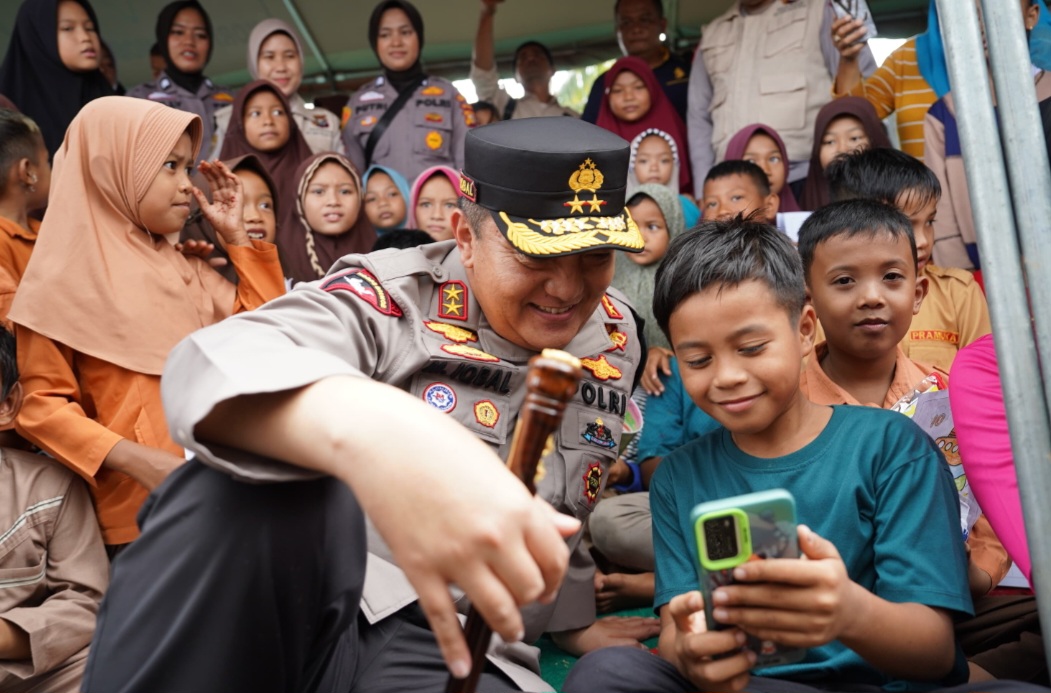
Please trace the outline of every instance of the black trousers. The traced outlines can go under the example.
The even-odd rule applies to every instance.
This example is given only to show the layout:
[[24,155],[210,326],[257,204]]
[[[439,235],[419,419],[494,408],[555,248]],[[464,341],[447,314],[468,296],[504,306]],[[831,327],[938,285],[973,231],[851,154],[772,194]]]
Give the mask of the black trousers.
[[[249,691],[253,693],[382,693],[400,691],[443,691],[448,676],[435,641],[418,606],[413,605],[372,626],[359,613],[367,550],[363,512],[347,486],[332,478],[281,484],[250,484],[237,481],[192,460],[172,474],[150,497],[137,518],[143,534],[114,561],[110,588],[102,604],[83,684],[85,693]],[[502,673],[492,668],[484,674],[478,690],[499,692],[517,690]]]
[[[563,687],[563,693],[690,693],[698,689],[682,676],[671,663],[652,653],[634,648],[616,647],[592,652],[580,660],[571,671]],[[746,693],[818,693],[822,691],[834,691],[838,693],[877,693],[882,690],[876,686],[845,684],[805,684],[769,678],[753,677],[745,690]],[[1048,689],[1029,684],[1011,681],[996,681],[992,682],[967,684],[951,688],[941,689],[940,693],[981,693],[999,691],[1014,693],[1048,693]]]

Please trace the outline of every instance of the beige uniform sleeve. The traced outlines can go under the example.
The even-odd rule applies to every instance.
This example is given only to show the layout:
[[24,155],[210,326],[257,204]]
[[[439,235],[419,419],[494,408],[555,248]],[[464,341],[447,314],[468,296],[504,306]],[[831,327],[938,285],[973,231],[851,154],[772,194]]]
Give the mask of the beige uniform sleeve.
[[956,301],[960,343],[958,348],[962,348],[982,337],[992,332],[991,322],[986,298],[977,283],[973,280],[964,283],[959,292],[958,300]]
[[30,637],[31,659],[27,661],[0,661],[0,672],[9,673],[23,679],[41,675],[58,667],[75,654],[88,646],[94,632],[98,605],[109,581],[109,566],[92,504],[86,487],[80,479],[69,474],[69,483],[46,550],[45,582],[49,596],[42,604],[11,609],[0,617],[24,630]]

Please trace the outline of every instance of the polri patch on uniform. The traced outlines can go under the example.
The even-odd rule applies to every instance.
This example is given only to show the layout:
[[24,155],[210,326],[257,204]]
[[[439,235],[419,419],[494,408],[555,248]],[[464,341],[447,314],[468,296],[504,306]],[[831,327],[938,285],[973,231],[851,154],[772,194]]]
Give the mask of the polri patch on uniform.
[[602,469],[600,463],[596,461],[589,464],[583,475],[583,491],[586,499],[589,505],[594,504],[597,499],[601,489]]
[[500,361],[500,359],[479,349],[463,344],[444,344],[440,348],[447,353],[478,361],[491,363]]
[[369,115],[359,121],[361,127],[370,127],[374,125],[378,122],[378,118],[373,115]]
[[424,325],[432,331],[442,335],[451,341],[460,344],[468,342],[478,342],[477,333],[462,327],[428,320],[424,321]]
[[500,413],[494,404],[489,400],[482,400],[474,404],[474,414],[477,422],[481,425],[487,428],[494,429],[499,420]]
[[605,425],[601,418],[596,418],[594,422],[590,422],[585,425],[585,429],[581,435],[584,440],[592,444],[605,449],[611,449],[616,446],[616,442],[613,437],[611,429]]
[[436,85],[432,85],[423,89],[420,93],[424,96],[440,96],[445,94],[445,90],[443,88]]
[[457,280],[450,280],[442,284],[439,288],[439,294],[438,317],[444,319],[453,319],[461,321],[468,321],[467,308],[468,291],[465,282]]
[[602,381],[615,380],[619,380],[622,376],[622,372],[615,366],[609,363],[605,354],[600,354],[597,359],[585,358],[580,360],[582,367],[591,372],[595,378]]
[[448,413],[454,410],[457,402],[457,398],[454,390],[444,383],[433,383],[424,390],[422,397],[424,401],[442,413]]
[[619,351],[626,351],[626,347],[628,343],[628,335],[625,333],[615,329],[610,329],[608,334],[612,345],[606,352]]
[[623,320],[624,318],[623,314],[618,310],[611,299],[608,294],[604,294],[601,300],[602,307],[609,318],[617,320]]
[[442,114],[434,112],[429,112],[424,115],[424,119],[428,122],[435,123],[440,123],[444,122],[444,118]]
[[382,314],[394,317],[401,317],[403,312],[373,275],[363,268],[355,268],[331,278],[322,285],[321,289],[330,293],[337,291],[348,291],[362,299]]
[[385,98],[383,94],[379,92],[375,91],[368,91],[361,95],[358,100],[360,102],[365,102],[382,100]]
[[444,142],[444,138],[442,137],[441,133],[435,130],[433,130],[428,132],[425,138],[425,143],[428,148],[432,150],[436,150],[440,148]]

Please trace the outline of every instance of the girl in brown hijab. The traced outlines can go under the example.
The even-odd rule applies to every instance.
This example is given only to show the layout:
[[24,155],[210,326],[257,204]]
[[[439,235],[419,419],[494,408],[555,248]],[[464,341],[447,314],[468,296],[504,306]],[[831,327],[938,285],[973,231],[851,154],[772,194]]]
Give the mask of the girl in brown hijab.
[[[91,486],[106,545],[125,545],[138,535],[135,516],[148,493],[184,460],[184,452],[169,436],[160,398],[160,375],[169,350],[191,332],[236,312],[254,308],[285,291],[274,246],[248,239],[242,220],[243,191],[236,177],[223,164],[201,166],[212,187],[214,203],[190,184],[189,173],[201,145],[202,124],[198,116],[150,102],[126,97],[105,97],[89,103],[72,122],[55,158],[51,204],[45,215],[38,240],[8,317],[15,323],[25,400],[15,426],[19,433],[85,478]],[[223,238],[241,280],[236,287],[219,276],[203,259],[183,255],[163,237],[180,230],[189,216],[191,195]],[[190,249],[211,250],[191,243]]]
[[[234,100],[229,128],[223,142],[220,159],[226,160],[249,154],[255,155],[270,175],[277,192],[277,204],[286,220],[295,208],[299,178],[297,174],[300,164],[313,155],[291,114],[288,100],[275,85],[265,80],[257,80],[243,87]],[[279,224],[277,245],[283,257],[286,252],[285,238]]]
[[284,214],[279,243],[286,272],[294,281],[312,281],[322,277],[337,260],[347,254],[370,252],[376,240],[376,233],[364,210],[361,179],[351,162],[341,154],[327,152],[312,157],[301,164],[297,172],[299,182],[294,209]]
[[814,211],[830,203],[829,185],[823,171],[837,155],[866,149],[892,146],[884,127],[870,102],[861,97],[845,97],[832,100],[820,110],[815,121],[815,133],[809,170],[802,196],[802,209],[808,211]]

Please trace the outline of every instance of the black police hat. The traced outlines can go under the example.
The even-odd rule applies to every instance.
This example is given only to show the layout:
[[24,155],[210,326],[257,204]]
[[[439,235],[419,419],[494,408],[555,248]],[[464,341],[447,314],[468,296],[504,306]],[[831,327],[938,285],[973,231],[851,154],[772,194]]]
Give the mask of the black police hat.
[[629,144],[617,135],[591,124],[567,116],[505,121],[469,131],[466,138],[464,168],[461,173],[460,195],[490,210],[496,225],[514,247],[524,254],[536,257],[550,257],[603,248],[640,252],[644,245],[642,235],[625,207],[629,154]]

